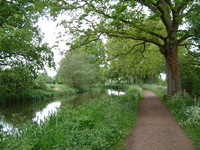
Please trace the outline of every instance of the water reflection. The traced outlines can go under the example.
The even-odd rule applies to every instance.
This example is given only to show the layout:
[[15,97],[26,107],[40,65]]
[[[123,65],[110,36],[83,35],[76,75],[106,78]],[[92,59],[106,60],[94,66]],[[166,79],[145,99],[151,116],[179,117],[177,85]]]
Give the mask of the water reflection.
[[7,133],[11,131],[13,128],[13,126],[7,123],[4,119],[5,117],[1,115],[0,116],[0,130],[4,132],[8,132]]
[[56,113],[60,107],[61,106],[61,102],[53,102],[49,104],[41,111],[37,112],[36,113],[35,118],[31,119],[34,121],[32,122],[37,122],[39,124],[42,122],[44,122],[46,118],[52,114]]
[[125,92],[117,91],[112,89],[108,89],[108,93],[109,95],[113,95],[118,96],[125,95]]

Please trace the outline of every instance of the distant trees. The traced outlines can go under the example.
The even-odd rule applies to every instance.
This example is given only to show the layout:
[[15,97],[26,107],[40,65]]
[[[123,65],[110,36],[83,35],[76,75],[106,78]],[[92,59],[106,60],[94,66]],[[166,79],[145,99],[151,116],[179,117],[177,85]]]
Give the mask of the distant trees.
[[90,88],[90,86],[94,83],[95,83],[97,75],[97,71],[95,68],[94,64],[90,63],[95,60],[93,59],[96,58],[92,55],[83,55],[76,53],[72,53],[68,52],[66,56],[61,62],[61,64],[58,73],[59,82],[62,82],[70,86],[79,90],[79,91],[83,91]]
[[45,73],[40,73],[34,81],[34,88],[40,88],[38,89],[46,88],[46,84],[55,84],[56,80],[56,79],[49,76]]

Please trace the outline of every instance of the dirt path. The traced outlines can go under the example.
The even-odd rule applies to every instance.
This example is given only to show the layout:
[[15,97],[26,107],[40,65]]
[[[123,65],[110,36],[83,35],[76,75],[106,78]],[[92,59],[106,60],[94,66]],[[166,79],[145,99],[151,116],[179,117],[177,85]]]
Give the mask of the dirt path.
[[126,143],[125,150],[193,150],[195,149],[192,143],[186,136],[182,131],[175,120],[174,120],[169,112],[166,108],[161,102],[152,92],[148,91],[144,91],[145,97],[144,95],[144,99],[141,100],[139,107],[139,114],[137,122],[135,127],[132,132],[132,135],[126,139]]

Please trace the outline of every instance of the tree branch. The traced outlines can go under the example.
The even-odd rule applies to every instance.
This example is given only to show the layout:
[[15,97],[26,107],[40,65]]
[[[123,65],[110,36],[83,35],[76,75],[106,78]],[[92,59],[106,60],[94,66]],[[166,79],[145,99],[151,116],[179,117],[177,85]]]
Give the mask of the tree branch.
[[152,43],[158,46],[159,47],[163,47],[160,43],[152,39],[149,39],[145,37],[135,37],[131,35],[128,35],[127,33],[127,35],[123,32],[119,32],[115,33],[107,32],[103,31],[105,32],[101,32],[107,34],[108,36],[122,38],[132,39],[137,41],[141,41],[148,42]]
[[100,33],[97,37],[97,38],[90,40],[80,44],[77,46],[69,49],[68,51],[71,51],[75,49],[80,48],[80,47],[88,44],[94,41],[96,41],[100,38],[101,34]]
[[137,46],[144,45],[144,48],[142,52],[141,50],[142,54],[144,52],[146,47],[145,48],[145,43],[147,42],[142,42],[140,43],[139,43],[133,46],[132,47],[128,52],[115,55],[114,58],[113,58],[109,60],[108,61],[112,60],[120,56],[127,55],[133,51]]
[[[134,23],[130,21],[120,18],[118,18],[120,21],[126,24],[132,25],[133,26],[142,30],[141,25],[137,25]],[[111,15],[107,14],[104,12],[99,10],[93,5],[91,5],[92,7],[95,11],[96,12],[108,18],[113,19],[114,19]],[[166,39],[161,35],[157,33],[150,31],[148,31],[146,32],[157,37],[161,39],[162,40]],[[138,0],[141,1],[143,0]]]

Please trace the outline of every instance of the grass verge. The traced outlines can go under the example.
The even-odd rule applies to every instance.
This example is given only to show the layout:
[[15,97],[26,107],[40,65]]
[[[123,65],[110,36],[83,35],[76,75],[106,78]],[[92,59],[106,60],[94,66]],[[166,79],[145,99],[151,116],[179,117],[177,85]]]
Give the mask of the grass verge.
[[[0,149],[5,150],[16,150],[27,149],[25,150],[34,149],[40,150],[47,149],[53,149],[82,150],[104,150],[123,149],[123,144],[124,139],[128,136],[136,121],[138,109],[138,104],[141,94],[126,94],[128,95],[111,98],[103,99],[97,99],[87,104],[78,107],[74,109],[68,107],[63,108],[59,111],[57,115],[53,115],[47,120],[39,126],[35,124],[26,125],[22,128],[21,128],[17,134],[5,135],[0,135]],[[131,93],[131,89],[129,89],[129,93]],[[136,87],[133,89],[136,91]]]

